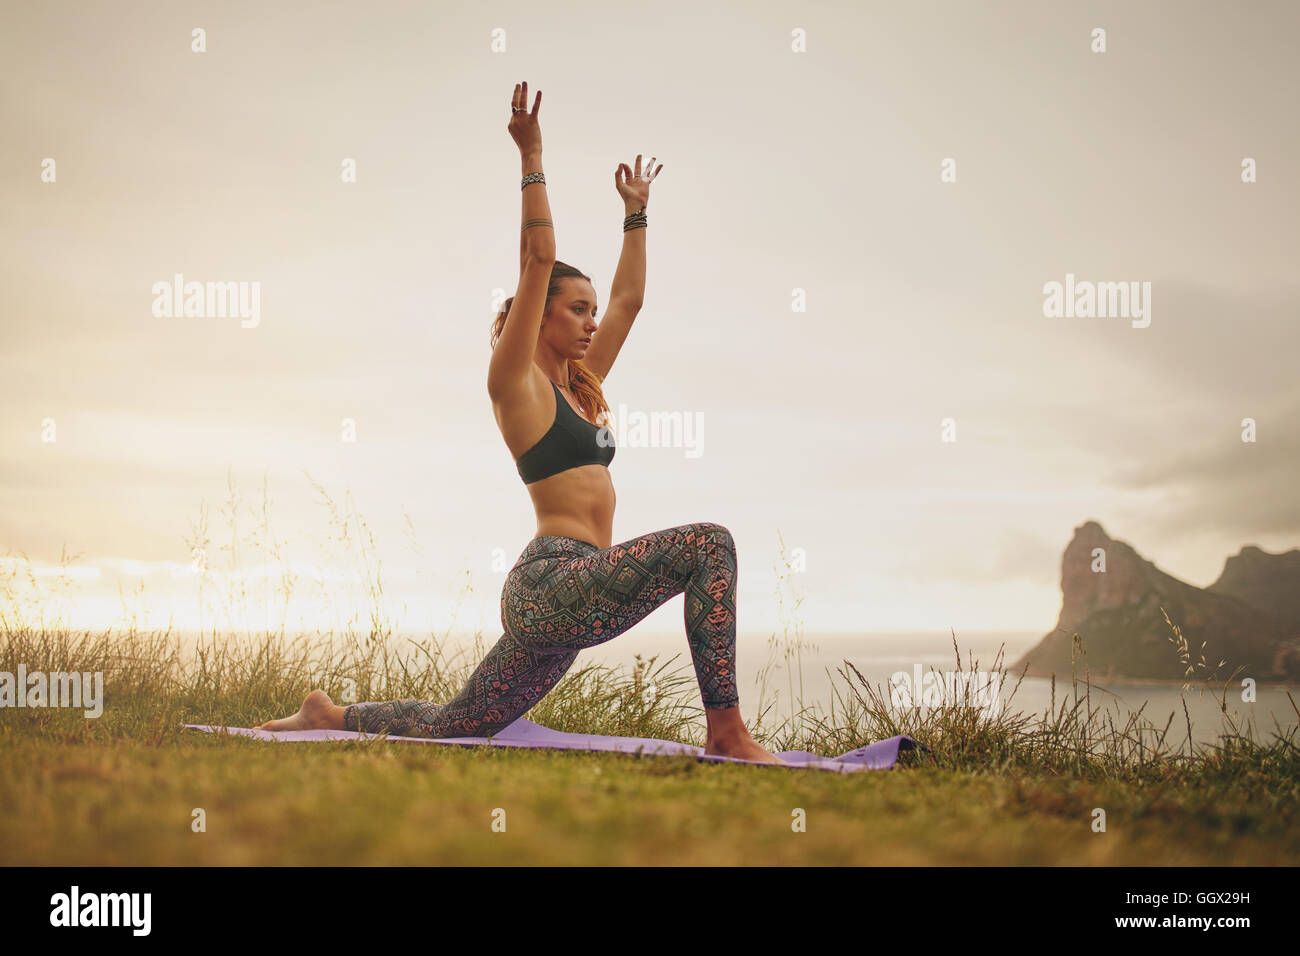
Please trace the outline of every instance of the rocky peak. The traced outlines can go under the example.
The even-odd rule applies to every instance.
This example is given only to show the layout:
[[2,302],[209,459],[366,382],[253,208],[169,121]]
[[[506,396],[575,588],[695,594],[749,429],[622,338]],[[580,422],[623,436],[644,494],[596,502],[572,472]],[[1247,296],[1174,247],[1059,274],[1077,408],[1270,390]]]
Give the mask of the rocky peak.
[[1267,552],[1254,545],[1247,545],[1236,555],[1229,557],[1219,578],[1206,590],[1235,597],[1280,619],[1295,626],[1300,634],[1300,548],[1277,554]]
[[1061,568],[1062,607],[1056,627],[1012,667],[1028,666],[1028,676],[1069,675],[1076,666],[1072,637],[1079,634],[1090,671],[1099,676],[1168,679],[1181,679],[1187,665],[1179,662],[1166,616],[1179,626],[1194,660],[1204,653],[1210,670],[1225,659],[1224,678],[1234,671],[1263,680],[1300,678],[1300,555],[1300,549],[1274,556],[1251,544],[1228,561],[1218,583],[1202,590],[1162,571],[1127,543],[1110,537],[1098,521],[1089,520],[1077,527],[1063,554]]
[[1063,601],[1057,629],[1075,631],[1081,622],[1096,612],[1140,603],[1156,584],[1155,576],[1167,577],[1150,562],[1144,559],[1127,543],[1111,538],[1098,521],[1090,520],[1077,527],[1062,556],[1061,581]]

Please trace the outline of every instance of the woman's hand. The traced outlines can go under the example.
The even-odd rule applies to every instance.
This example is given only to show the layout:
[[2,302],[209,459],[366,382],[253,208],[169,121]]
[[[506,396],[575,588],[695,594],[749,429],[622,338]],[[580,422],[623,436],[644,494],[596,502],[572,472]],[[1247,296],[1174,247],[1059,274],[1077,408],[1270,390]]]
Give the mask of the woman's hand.
[[642,177],[642,154],[637,154],[634,171],[625,164],[620,163],[615,172],[615,181],[616,187],[626,206],[640,208],[645,207],[648,202],[650,184],[663,168],[662,164],[651,172],[656,157],[652,157],[646,168],[646,175]]
[[512,112],[508,128],[510,134],[520,149],[521,154],[536,153],[542,150],[541,132],[538,122],[538,113],[540,105],[541,91],[537,91],[532,111],[528,112],[528,86],[526,81],[521,84],[516,84],[512,100],[512,109],[519,108],[519,112]]

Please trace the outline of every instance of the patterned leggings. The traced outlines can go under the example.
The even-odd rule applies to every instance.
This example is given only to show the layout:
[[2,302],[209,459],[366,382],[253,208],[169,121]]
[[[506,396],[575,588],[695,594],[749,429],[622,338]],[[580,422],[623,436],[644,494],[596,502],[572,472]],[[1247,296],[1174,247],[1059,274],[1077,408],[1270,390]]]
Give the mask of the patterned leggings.
[[532,538],[507,576],[501,598],[501,616],[505,633],[478,666],[461,692],[446,705],[417,700],[357,703],[345,708],[344,727],[351,731],[431,738],[490,736],[510,725],[543,698],[569,669],[580,650],[602,644],[623,633],[675,595],[684,594],[685,627],[704,706],[715,710],[739,705],[735,669],[737,551],[730,531],[717,523],[697,522],[650,533],[605,549],[579,539],[551,535]]

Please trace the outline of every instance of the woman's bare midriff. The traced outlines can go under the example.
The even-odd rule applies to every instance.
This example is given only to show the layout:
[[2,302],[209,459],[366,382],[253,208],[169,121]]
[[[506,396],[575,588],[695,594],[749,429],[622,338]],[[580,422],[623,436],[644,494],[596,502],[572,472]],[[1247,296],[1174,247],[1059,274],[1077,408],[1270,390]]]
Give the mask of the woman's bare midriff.
[[537,536],[560,536],[574,538],[591,543],[602,549],[612,545],[612,526],[616,497],[611,475],[603,464],[581,465],[527,485],[537,516]]
[[[611,546],[615,496],[612,478],[607,467],[601,464],[587,464],[564,470],[548,477],[525,485],[532,499],[537,520],[536,536],[563,536],[588,542],[603,549]],[[567,400],[553,388],[553,383],[534,365],[531,370],[530,389],[520,396],[509,398],[509,410],[500,402],[494,402],[493,414],[516,463],[526,448],[533,448],[557,418],[556,400]],[[587,420],[581,408],[570,402],[573,412]]]

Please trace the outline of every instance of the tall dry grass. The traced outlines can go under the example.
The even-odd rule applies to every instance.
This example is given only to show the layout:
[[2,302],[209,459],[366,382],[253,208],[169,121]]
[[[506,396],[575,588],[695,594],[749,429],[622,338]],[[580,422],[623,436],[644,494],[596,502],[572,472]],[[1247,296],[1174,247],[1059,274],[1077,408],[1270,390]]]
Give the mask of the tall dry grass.
[[[325,634],[289,634],[287,613],[292,595],[313,583],[293,573],[272,523],[270,493],[264,488],[254,525],[245,524],[238,493],[231,484],[218,542],[202,509],[188,540],[205,624],[190,647],[173,628],[140,627],[138,609],[124,600],[124,623],[99,632],[70,629],[57,610],[75,598],[62,575],[43,585],[25,556],[6,565],[0,581],[0,670],[103,672],[105,692],[103,717],[87,720],[78,709],[42,708],[11,710],[0,723],[0,740],[19,733],[71,741],[130,739],[161,745],[181,739],[185,722],[245,727],[294,712],[309,689],[321,687],[338,702],[406,698],[446,701],[456,694],[488,646],[479,632],[472,649],[448,647],[454,621],[420,639],[398,636],[384,590],[383,564],[373,534],[348,495],[341,505],[312,480],[328,518],[325,563],[348,562],[365,600],[364,611],[351,613]],[[956,670],[971,674],[994,672],[1013,690],[998,714],[953,703],[927,708],[895,708],[883,687],[873,685],[845,659],[827,706],[805,700],[802,654],[812,646],[803,635],[794,570],[782,538],[776,591],[783,629],[769,641],[769,660],[761,670],[757,710],[747,716],[754,737],[771,750],[805,750],[832,756],[887,737],[906,733],[929,749],[908,757],[917,763],[988,773],[1019,771],[1143,781],[1208,780],[1227,783],[1251,774],[1300,779],[1296,728],[1278,729],[1265,744],[1241,732],[1223,705],[1225,728],[1213,747],[1192,746],[1189,720],[1187,750],[1169,744],[1170,723],[1158,728],[1138,711],[1121,720],[1093,703],[1091,676],[1072,674],[1070,690],[1042,714],[1014,712],[1011,704],[1022,679],[1006,673],[1001,652],[989,666],[962,654],[953,635]],[[677,654],[665,661],[638,658],[631,669],[578,665],[527,716],[556,729],[602,734],[676,739],[703,744],[704,723],[690,661]],[[282,568],[270,600],[250,593],[246,569],[255,555]],[[237,627],[251,605],[263,608],[263,628]],[[775,715],[779,690],[790,704],[790,716]],[[328,585],[310,596],[327,604],[333,599]],[[79,557],[64,553],[65,568]]]

